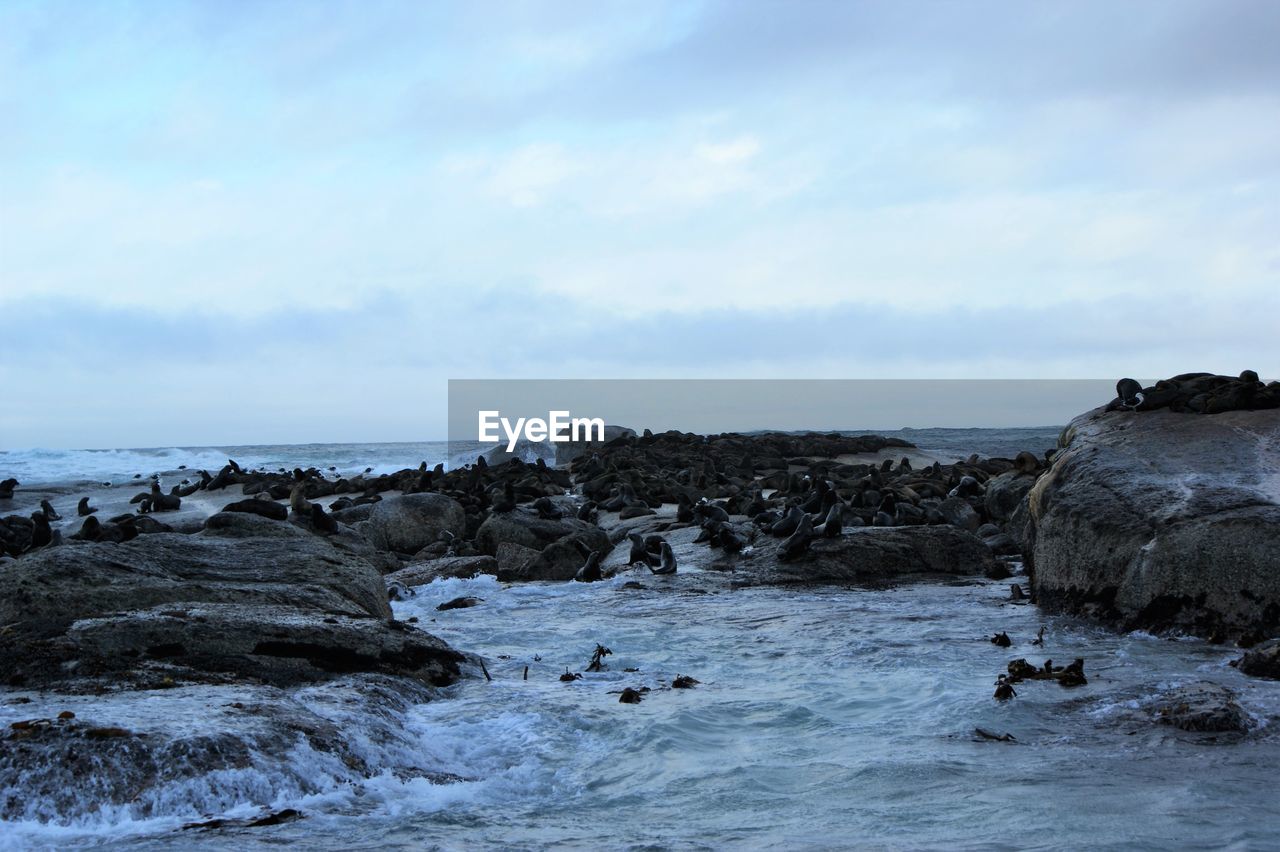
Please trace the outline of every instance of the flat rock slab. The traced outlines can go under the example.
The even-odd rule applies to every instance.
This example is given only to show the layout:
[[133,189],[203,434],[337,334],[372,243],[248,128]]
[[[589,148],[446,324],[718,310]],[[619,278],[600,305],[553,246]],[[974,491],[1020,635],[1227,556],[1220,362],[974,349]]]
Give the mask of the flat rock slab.
[[6,565],[0,576],[0,623],[8,627],[0,636],[0,680],[29,686],[50,685],[101,673],[150,672],[160,664],[175,668],[175,674],[204,680],[217,673],[283,683],[347,671],[394,672],[438,684],[449,674],[446,655],[429,635],[400,629],[392,622],[383,576],[372,564],[297,526],[247,514],[225,513],[212,516],[205,531],[192,535],[163,533],[141,536],[125,543],[72,543],[32,553]]
[[289,606],[252,604],[177,604],[74,622],[65,636],[75,648],[78,665],[98,673],[130,667],[141,657],[199,670],[224,672],[277,685],[319,680],[335,675],[362,672],[407,676],[439,687],[453,682],[459,675],[462,655],[435,637],[409,625],[373,617],[327,616]]

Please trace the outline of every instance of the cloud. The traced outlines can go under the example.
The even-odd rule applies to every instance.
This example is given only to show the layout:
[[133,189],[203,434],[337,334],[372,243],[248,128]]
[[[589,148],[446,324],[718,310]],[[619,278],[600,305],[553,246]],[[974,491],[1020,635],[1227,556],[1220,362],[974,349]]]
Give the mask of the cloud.
[[421,390],[461,375],[811,375],[1080,375],[1238,368],[1276,362],[1276,345],[1261,325],[1280,293],[1280,52],[1280,9],[1265,0],[1139,0],[1131,4],[743,3],[507,3],[449,7],[393,3],[263,4],[228,17],[217,3],[3,5],[0,19],[0,309],[8,319],[2,384],[9,399],[0,438],[27,444],[65,428],[65,441],[173,441],[146,411],[178,405],[213,434],[313,430],[315,436],[406,435],[441,402]]

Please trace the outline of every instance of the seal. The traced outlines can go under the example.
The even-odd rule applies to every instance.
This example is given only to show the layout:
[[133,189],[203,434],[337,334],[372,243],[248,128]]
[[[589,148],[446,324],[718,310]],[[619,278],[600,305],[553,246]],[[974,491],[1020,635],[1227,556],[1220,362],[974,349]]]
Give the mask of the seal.
[[174,494],[165,494],[162,492],[158,481],[153,481],[150,496],[149,494],[150,506],[150,511],[156,512],[163,511],[175,511],[179,509],[181,504],[181,498]]
[[727,511],[719,505],[707,502],[701,502],[693,510],[695,515],[699,517],[705,522],[713,521],[722,523],[730,521],[730,517]]
[[252,498],[242,500],[230,503],[222,507],[221,512],[253,514],[277,521],[285,521],[288,517],[288,511],[285,506],[270,500],[264,500]]
[[839,504],[831,506],[823,523],[814,531],[819,535],[825,538],[837,538],[841,536],[842,532],[842,525],[843,507]]
[[91,507],[89,504],[89,497],[81,497],[77,506],[77,512],[80,517],[86,517],[98,511],[98,507]]
[[661,547],[660,566],[657,568],[650,567],[651,572],[656,575],[674,575],[677,571],[677,562],[669,543],[663,540]]
[[795,531],[779,548],[778,557],[779,561],[786,561],[796,558],[809,549],[810,543],[814,536],[814,530],[811,517],[803,513]]
[[628,566],[643,565],[650,566],[651,564],[644,539],[638,533],[632,532],[627,535],[631,545]]
[[1135,410],[1142,405],[1146,396],[1140,383],[1131,378],[1123,378],[1116,383],[1116,398],[1106,406],[1106,411],[1127,410]]
[[556,507],[552,500],[548,497],[544,496],[539,498],[534,501],[533,506],[542,520],[560,520],[563,515],[560,509]]
[[770,534],[779,537],[786,537],[792,535],[796,530],[801,522],[801,519],[807,516],[799,506],[792,506],[784,517],[772,525],[769,530]]
[[31,515],[31,519],[33,523],[32,537],[29,549],[33,550],[50,544],[52,540],[52,532],[49,522],[48,516],[43,512],[36,512]]
[[298,482],[291,490],[289,494],[289,504],[292,512],[299,515],[308,515],[312,504],[305,498],[305,483]]
[[739,535],[728,525],[722,525],[719,532],[719,544],[726,552],[733,553],[738,553],[742,551],[746,545],[746,541]]
[[978,481],[975,477],[968,475],[963,475],[956,487],[951,490],[948,494],[949,497],[968,497],[977,495],[980,491],[980,485]]
[[61,516],[57,513],[47,499],[42,499],[40,502],[40,506],[44,516],[47,521],[54,520],[61,520]]
[[492,511],[497,513],[504,514],[511,512],[516,508],[517,501],[513,485],[508,479],[503,485],[502,496],[493,501]]
[[338,533],[338,525],[336,520],[331,516],[326,514],[322,506],[318,503],[310,503],[310,516],[313,528],[321,534],[330,535]]
[[89,515],[86,518],[78,532],[69,537],[76,540],[92,541],[98,541],[102,534],[102,525],[96,517]]
[[693,506],[688,496],[682,493],[679,498],[676,516],[678,523],[691,523],[694,519],[694,513]]
[[580,582],[595,582],[604,579],[599,564],[601,555],[599,551],[592,551],[585,563],[575,574],[574,580]]
[[12,499],[15,487],[20,484],[19,481],[13,478],[7,478],[0,482],[0,499],[8,500]]

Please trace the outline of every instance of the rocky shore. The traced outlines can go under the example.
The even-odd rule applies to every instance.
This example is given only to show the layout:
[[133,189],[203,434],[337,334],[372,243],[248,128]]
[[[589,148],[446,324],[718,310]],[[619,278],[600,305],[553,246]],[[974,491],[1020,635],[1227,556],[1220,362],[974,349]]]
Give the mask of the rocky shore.
[[[316,468],[279,472],[243,469],[233,461],[167,493],[154,484],[133,497],[134,511],[107,514],[72,500],[0,519],[0,680],[9,687],[82,697],[198,688],[257,690],[255,699],[227,717],[227,735],[250,728],[265,742],[305,730],[314,749],[341,755],[345,740],[285,694],[308,684],[340,682],[365,695],[374,716],[380,704],[424,700],[463,677],[489,676],[484,662],[393,616],[389,602],[437,579],[491,575],[503,582],[590,582],[627,573],[638,583],[707,590],[760,586],[877,585],[934,578],[1008,578],[1028,566],[1030,596],[1043,607],[1088,615],[1128,628],[1186,631],[1251,646],[1276,635],[1280,600],[1280,411],[1266,407],[1277,385],[1195,374],[1139,391],[1122,381],[1116,400],[1072,421],[1056,450],[1030,449],[1014,457],[929,461],[907,442],[875,436],[616,432],[617,438],[575,451],[564,468],[510,459],[452,470],[422,466],[389,475],[332,478]],[[140,784],[181,737],[101,726],[73,717],[34,720],[1,733],[0,776],[71,753],[117,769]],[[1260,645],[1240,666],[1248,674],[1277,677],[1275,643]],[[0,818],[41,817],[30,801],[0,803]],[[0,505],[24,499],[18,482],[0,485]],[[114,803],[138,792],[132,787],[103,795]],[[193,774],[219,762],[209,756],[188,766]],[[1047,664],[1029,676],[1067,677]],[[1219,694],[1204,686],[1193,704]]]

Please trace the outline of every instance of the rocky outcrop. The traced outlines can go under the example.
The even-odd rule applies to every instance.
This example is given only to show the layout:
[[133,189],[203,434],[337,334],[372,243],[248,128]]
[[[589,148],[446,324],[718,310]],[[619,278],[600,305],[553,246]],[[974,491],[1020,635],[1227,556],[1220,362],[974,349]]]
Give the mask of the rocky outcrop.
[[1250,729],[1249,717],[1236,700],[1235,693],[1228,688],[1211,682],[1195,682],[1176,687],[1162,694],[1152,705],[1157,721],[1189,732],[1244,733]]
[[1274,639],[1262,643],[1248,650],[1240,660],[1234,663],[1242,673],[1251,676],[1280,680],[1280,639]]
[[277,685],[312,680],[339,673],[366,672],[405,675],[433,685],[456,679],[461,655],[430,635],[392,620],[382,576],[369,562],[334,547],[325,539],[294,526],[248,514],[212,515],[206,530],[194,535],[159,533],[120,543],[75,543],[26,555],[0,572],[0,622],[8,626],[0,638],[0,681],[29,686],[60,684],[87,678],[132,678],[142,685],[156,680],[249,678]]
[[806,553],[790,561],[779,560],[780,542],[768,541],[745,553],[735,565],[735,581],[744,585],[875,583],[905,578],[917,579],[929,575],[982,575],[994,573],[998,566],[990,549],[971,533],[948,525],[908,527],[860,528],[845,531],[840,538],[812,540]]
[[1097,409],[1075,419],[1063,433],[1063,446],[1050,469],[1029,492],[1026,503],[1035,592],[1041,605],[1101,617],[1129,627],[1174,628],[1206,635],[1274,631],[1280,623],[1280,411],[1232,411],[1204,417],[1167,410],[1134,412]]

